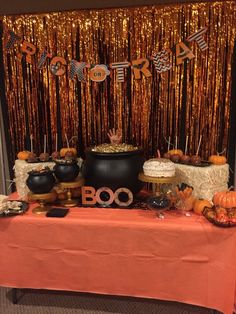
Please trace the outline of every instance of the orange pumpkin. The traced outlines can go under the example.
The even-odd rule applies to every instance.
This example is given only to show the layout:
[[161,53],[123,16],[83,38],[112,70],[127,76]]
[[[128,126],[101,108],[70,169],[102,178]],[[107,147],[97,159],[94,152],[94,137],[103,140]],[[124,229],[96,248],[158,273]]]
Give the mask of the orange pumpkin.
[[236,191],[220,191],[222,192],[217,192],[215,193],[213,198],[213,202],[215,206],[219,206],[228,209],[234,207],[236,207]]
[[195,201],[193,209],[196,214],[201,215],[202,215],[204,208],[207,207],[211,208],[212,206],[212,204],[207,200],[203,199],[199,199]]
[[77,155],[77,150],[74,148],[62,148],[60,151],[60,155],[61,157],[65,157],[65,154],[68,152],[72,152],[76,157]]
[[171,149],[173,150],[169,150],[168,153],[171,155],[176,155],[176,154],[180,156],[180,157],[183,156],[183,151],[179,149]]
[[21,151],[17,154],[17,158],[21,160],[25,160],[28,159],[28,156],[30,152],[28,151]]
[[209,157],[209,161],[216,165],[222,165],[226,164],[227,160],[225,156],[216,155],[212,155]]

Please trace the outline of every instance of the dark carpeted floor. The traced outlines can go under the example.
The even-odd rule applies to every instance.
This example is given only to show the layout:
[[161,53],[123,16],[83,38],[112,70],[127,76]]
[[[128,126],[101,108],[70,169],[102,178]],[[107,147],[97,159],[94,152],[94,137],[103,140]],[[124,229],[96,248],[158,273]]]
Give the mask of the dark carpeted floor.
[[11,289],[5,288],[0,288],[0,314],[76,314],[104,314],[108,313],[127,314],[206,314],[219,314],[219,312],[208,309],[180,303],[155,300],[121,297],[87,294],[41,290],[18,290],[18,304],[13,304],[11,297]]

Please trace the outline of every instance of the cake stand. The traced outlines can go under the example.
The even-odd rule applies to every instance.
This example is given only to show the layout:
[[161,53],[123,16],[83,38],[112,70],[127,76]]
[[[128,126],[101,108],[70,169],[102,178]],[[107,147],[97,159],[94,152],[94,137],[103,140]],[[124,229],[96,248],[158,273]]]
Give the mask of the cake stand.
[[31,201],[37,201],[39,204],[40,205],[36,207],[31,211],[35,214],[43,214],[47,212],[48,210],[48,208],[45,204],[54,202],[57,198],[57,194],[55,190],[51,190],[51,191],[47,193],[37,194],[30,192],[28,194],[28,199]]
[[71,189],[73,189],[81,187],[84,185],[84,178],[80,177],[81,178],[77,178],[75,181],[67,182],[60,182],[60,186],[62,189],[66,189],[67,192],[66,193],[67,199],[65,200],[60,201],[61,204],[67,207],[73,207],[77,205],[78,204],[77,200],[73,199],[72,200],[72,196]]
[[176,180],[176,176],[168,177],[154,177],[145,175],[142,171],[142,173],[139,173],[138,179],[143,182],[147,183],[151,183],[152,185],[153,196],[157,196],[161,194],[162,185],[167,184],[173,184]]

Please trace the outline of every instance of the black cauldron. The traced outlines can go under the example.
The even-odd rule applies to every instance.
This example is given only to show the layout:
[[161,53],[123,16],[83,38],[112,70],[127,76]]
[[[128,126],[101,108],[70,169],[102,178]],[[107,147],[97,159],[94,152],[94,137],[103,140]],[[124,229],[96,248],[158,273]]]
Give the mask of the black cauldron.
[[104,153],[88,150],[86,153],[86,159],[82,166],[82,173],[85,179],[85,185],[92,186],[96,189],[103,187],[109,187],[113,191],[121,187],[125,187],[132,191],[133,195],[140,191],[143,186],[142,182],[138,180],[138,176],[142,169],[144,161],[143,150],[136,150],[124,152]]
[[26,181],[26,184],[32,193],[37,194],[49,193],[52,189],[56,181],[54,176],[51,170],[37,171],[32,170],[27,174],[29,175]]
[[66,161],[62,160],[64,161],[56,161],[56,165],[54,167],[54,171],[55,175],[60,182],[70,182],[75,180],[79,173],[80,169],[77,163],[77,161]]

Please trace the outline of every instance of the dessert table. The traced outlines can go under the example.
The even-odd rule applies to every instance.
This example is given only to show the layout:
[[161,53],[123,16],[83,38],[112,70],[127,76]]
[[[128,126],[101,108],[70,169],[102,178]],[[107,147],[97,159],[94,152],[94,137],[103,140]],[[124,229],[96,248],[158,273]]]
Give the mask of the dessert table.
[[164,219],[157,219],[155,213],[149,210],[98,208],[70,208],[69,214],[63,218],[51,218],[33,214],[32,209],[38,204],[31,204],[29,210],[22,216],[0,218],[0,286],[16,288],[26,288],[64,290],[150,298],[183,302],[215,309],[227,314],[232,314],[235,297],[236,262],[236,228],[223,229],[212,225],[202,217],[194,215],[188,217],[172,212],[167,213]]

